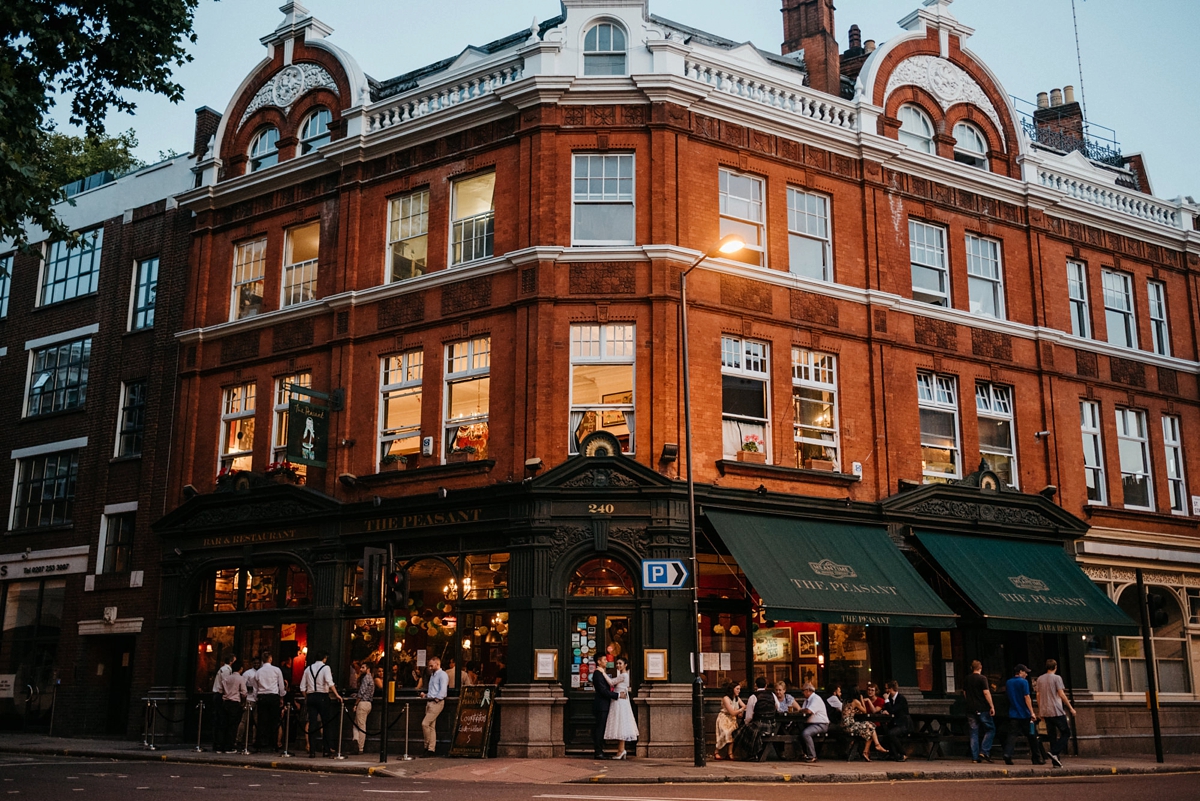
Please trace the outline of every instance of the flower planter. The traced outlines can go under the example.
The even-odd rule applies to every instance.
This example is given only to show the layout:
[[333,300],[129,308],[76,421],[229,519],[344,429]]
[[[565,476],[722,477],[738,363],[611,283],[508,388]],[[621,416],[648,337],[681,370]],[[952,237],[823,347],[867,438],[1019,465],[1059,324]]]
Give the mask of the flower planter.
[[296,474],[288,471],[278,471],[266,474],[267,478],[274,483],[286,485],[294,485],[298,483],[298,478]]
[[475,454],[467,452],[451,452],[447,457],[447,463],[450,464],[466,463],[474,460]]
[[401,471],[406,469],[406,463],[398,461],[394,461],[390,462],[381,463],[380,472],[388,472]]
[[819,459],[806,459],[804,462],[804,467],[808,469],[832,472],[834,471],[834,464],[831,460]]
[[766,452],[748,451],[743,450],[737,452],[736,458],[738,462],[743,462],[757,464],[765,464],[767,460],[767,456]]

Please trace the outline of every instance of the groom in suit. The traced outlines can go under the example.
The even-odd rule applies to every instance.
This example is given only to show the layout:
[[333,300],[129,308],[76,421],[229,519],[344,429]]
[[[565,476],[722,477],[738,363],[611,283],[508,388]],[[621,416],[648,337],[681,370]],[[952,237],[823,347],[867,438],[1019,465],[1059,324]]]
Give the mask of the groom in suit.
[[595,720],[593,728],[594,758],[599,759],[612,759],[604,750],[605,741],[604,736],[611,702],[618,698],[618,693],[613,690],[605,669],[605,660],[601,657],[591,677],[591,682],[594,692],[592,708]]
[[904,746],[902,740],[902,736],[913,731],[913,722],[909,712],[908,700],[899,692],[898,682],[894,680],[888,682],[886,686],[887,692],[884,713],[890,716],[891,720],[887,726],[879,733],[880,740],[890,752],[888,756],[892,761],[905,761]]

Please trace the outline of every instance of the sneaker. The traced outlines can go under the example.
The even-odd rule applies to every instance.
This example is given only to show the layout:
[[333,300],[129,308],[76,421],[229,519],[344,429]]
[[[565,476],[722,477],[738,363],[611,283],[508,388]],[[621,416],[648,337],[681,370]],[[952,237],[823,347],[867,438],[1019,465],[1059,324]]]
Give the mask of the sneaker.
[[1006,765],[1010,765],[1010,766],[1014,764],[1012,758],[1009,756],[1004,756],[1004,762]]
[[1053,754],[1051,754],[1049,758],[1054,767],[1058,768],[1062,768],[1063,766],[1058,756]]

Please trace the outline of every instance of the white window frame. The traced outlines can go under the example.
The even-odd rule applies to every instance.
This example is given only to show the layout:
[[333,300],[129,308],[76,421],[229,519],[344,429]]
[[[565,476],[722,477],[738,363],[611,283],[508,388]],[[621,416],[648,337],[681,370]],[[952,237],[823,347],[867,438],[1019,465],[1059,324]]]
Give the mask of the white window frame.
[[[307,388],[312,387],[312,374],[310,370],[304,370],[276,378],[274,382],[274,392],[273,397],[270,463],[280,463],[286,461],[287,441],[287,416],[291,400],[305,400],[307,396],[286,390],[286,384],[292,384]],[[307,465],[294,464],[293,468],[300,477],[306,475]]]
[[994,446],[985,446],[981,437],[979,446],[980,452],[985,459],[989,456],[999,457],[1009,460],[1011,485],[1015,489],[1019,489],[1019,477],[1014,393],[1012,387],[983,382],[976,382],[976,408],[978,421],[996,420],[1008,423],[1009,429],[1009,442],[1007,451],[1000,450]]
[[[826,195],[788,186],[787,193],[789,248],[789,272],[824,282],[834,282],[830,216],[831,199]],[[798,240],[818,241],[822,254],[821,275],[817,277],[802,269],[804,265],[796,263],[801,256],[794,246]]]
[[[430,192],[427,186],[389,199],[388,209],[387,242],[387,259],[385,283],[393,283],[425,274],[429,268],[428,258],[429,210]],[[396,266],[396,247],[422,239],[425,243],[425,256],[419,272],[407,278],[397,278],[395,274]]]
[[[303,155],[312,152],[317,148],[331,141],[331,132],[328,127],[332,122],[332,113],[328,108],[319,107],[312,110],[305,118],[301,125],[300,154]],[[322,116],[326,118],[323,126],[318,130],[314,131],[310,130],[315,124],[319,124]]]
[[[793,439],[796,444],[797,468],[804,468],[802,447],[806,445],[824,449],[826,458],[832,461],[834,472],[841,472],[841,452],[838,396],[837,359],[835,355],[797,347],[792,347],[792,377],[794,414],[793,425]],[[806,390],[829,394],[829,399],[809,399],[814,402],[830,404],[832,415],[831,425],[802,424],[798,408],[805,400],[797,394],[797,390]],[[805,436],[806,429],[830,435],[831,439]]]
[[[721,375],[761,381],[763,385],[765,417],[761,418],[732,414],[725,411],[723,397],[721,410],[723,455],[724,459],[737,459],[737,452],[754,432],[746,433],[745,427],[762,427],[763,446],[760,452],[765,452],[767,463],[773,463],[772,454],[771,408],[772,402],[770,367],[770,344],[763,341],[723,335],[721,342]],[[732,438],[726,433],[726,428],[736,426],[736,436]],[[731,449],[729,444],[735,440],[738,445],[737,449]]]
[[[265,275],[267,238],[262,238],[235,244],[231,280],[230,322],[247,318],[262,313],[265,296]],[[246,314],[240,314],[239,296],[243,287],[250,287],[257,283],[259,303],[257,309],[250,307]],[[248,274],[256,265],[258,266],[257,276]]]
[[1073,335],[1084,338],[1090,338],[1092,334],[1090,315],[1090,304],[1088,294],[1087,266],[1081,262],[1073,261],[1067,261],[1067,284]]
[[[249,446],[236,450],[224,451],[231,426],[237,425],[240,421],[248,418],[254,420],[256,412],[256,382],[249,381],[222,388],[222,399],[218,448],[218,473],[227,468],[242,470],[247,470],[252,468],[255,425],[251,425],[251,434]],[[232,466],[239,460],[244,460],[247,466],[238,468]],[[240,392],[235,401],[234,392]]]
[[[586,414],[622,413],[629,431],[629,449],[622,452],[631,455],[635,453],[636,430],[635,424],[636,372],[636,326],[632,323],[612,323],[608,324],[580,324],[570,326],[571,355],[570,360],[570,408],[568,426],[568,455],[579,453],[575,433]],[[630,366],[631,382],[631,396],[629,403],[610,403],[576,404],[574,393],[574,374],[576,365],[605,364],[626,365]]]
[[[136,458],[143,455],[145,448],[145,438],[146,432],[145,415],[148,404],[148,391],[149,383],[145,380],[121,382],[120,389],[116,435],[114,442],[113,458]],[[138,385],[142,387],[143,396],[141,405],[142,415],[142,424],[140,430],[142,445],[138,450],[126,453],[122,451],[122,440],[126,433],[126,413],[131,408],[129,404],[129,393],[131,388]]]
[[[448,257],[451,267],[471,263],[492,257],[494,253],[496,171],[492,169],[460,177],[452,181],[450,188],[450,244]],[[492,177],[492,197],[490,210],[473,216],[460,218],[457,208],[457,188],[460,184],[483,177],[488,175]],[[465,257],[467,242],[472,243],[470,247],[470,258]],[[471,236],[466,236],[466,224],[471,223]],[[481,237],[477,232],[481,225],[484,232]]]
[[[378,415],[378,436],[376,452],[377,470],[383,458],[391,449],[392,444],[407,439],[416,439],[414,454],[420,452],[421,420],[419,415],[416,426],[400,427],[390,430],[385,426],[387,401],[393,396],[417,396],[419,405],[423,400],[423,370],[424,352],[420,348],[384,356],[380,357],[380,391]],[[400,379],[389,381],[389,377]]]
[[[256,133],[248,150],[248,172],[253,173],[277,164],[279,160],[279,152],[278,148],[279,130],[273,126],[267,126]],[[274,138],[270,137],[273,132]]]
[[[1117,346],[1138,349],[1137,324],[1133,293],[1133,280],[1130,274],[1105,268],[1102,272],[1102,284],[1106,322],[1107,342]],[[1114,338],[1115,327],[1112,322],[1117,318],[1123,319],[1122,327],[1128,335],[1128,342],[1121,342]],[[1120,281],[1120,287],[1114,285]]]
[[1147,299],[1152,341],[1152,348],[1154,353],[1165,356],[1171,356],[1170,340],[1166,304],[1166,288],[1163,282],[1150,279],[1147,283]]
[[[442,431],[444,440],[442,449],[443,461],[447,461],[453,447],[451,432],[463,426],[481,424],[488,427],[488,444],[490,448],[490,366],[491,356],[490,335],[448,343],[445,348],[445,373],[443,385],[443,420]],[[487,411],[455,419],[451,417],[451,388],[453,384],[476,380],[489,377],[489,395]]]
[[1181,421],[1178,415],[1163,415],[1162,420],[1166,469],[1165,475],[1167,480],[1170,503],[1170,510],[1173,514],[1184,515],[1189,514],[1181,431]]
[[[900,107],[897,113],[901,126],[898,132],[899,141],[912,149],[929,154],[936,154],[933,141],[934,129],[932,121],[928,114],[920,107],[911,103],[906,103]],[[914,129],[920,124],[920,130]]]
[[[1001,246],[999,241],[967,234],[965,239],[968,273],[968,293],[969,309],[972,314],[1001,320],[1006,319],[1006,313]],[[996,312],[994,316],[982,310],[982,303],[977,303],[977,294],[981,292],[990,293]]]
[[[136,535],[136,514],[138,505],[136,501],[125,504],[116,504],[106,505],[102,514],[99,532],[95,575],[101,575],[105,574],[114,575],[128,574],[132,572],[133,540]],[[133,528],[130,533],[129,553],[125,569],[121,571],[110,570],[106,559],[109,542],[110,521],[116,518],[122,518],[128,515],[133,515]]]
[[1099,403],[1094,401],[1080,400],[1081,433],[1083,450],[1083,460],[1085,476],[1085,494],[1089,476],[1094,486],[1098,497],[1086,499],[1089,505],[1104,505],[1107,501],[1107,492],[1105,462]]
[[922,450],[922,474],[926,483],[938,480],[955,479],[962,477],[962,455],[960,417],[957,390],[957,377],[922,371],[917,373],[918,409],[952,415],[954,438],[953,450],[954,472],[950,473],[927,469],[923,451],[927,448],[941,450],[946,449],[945,445],[925,442],[924,432],[919,423],[920,443]]
[[[572,243],[576,246],[613,246],[634,245],[636,236],[636,165],[634,153],[610,153],[576,152],[572,154]],[[623,206],[629,209],[629,236],[621,239],[578,239],[578,216],[582,208],[592,206]],[[601,174],[598,179],[591,171],[599,163]],[[610,165],[616,169],[616,176],[609,177]],[[585,176],[580,173],[581,163],[588,168]],[[622,175],[624,165],[628,165],[628,176]],[[585,191],[580,192],[580,182],[584,183]],[[599,192],[591,191],[598,188]]]
[[[285,230],[283,264],[281,278],[281,286],[280,309],[314,301],[318,298],[320,231],[320,221],[311,221]],[[312,227],[317,228],[317,255],[312,258],[297,262],[288,260],[293,238],[298,231]]]
[[[156,295],[160,261],[158,255],[134,261],[130,314],[127,329],[131,332],[153,328],[156,305]],[[148,273],[152,268],[153,278],[143,276],[144,271]]]
[[[1148,505],[1130,504],[1123,498],[1124,508],[1154,511],[1155,505],[1154,486],[1150,459],[1149,436],[1147,424],[1147,416],[1145,411],[1118,406],[1115,411],[1122,486],[1127,475],[1145,479]],[[1125,456],[1129,448],[1123,446],[1127,444],[1135,444],[1141,453],[1142,470],[1128,469],[1134,465],[1127,464]]]
[[[603,19],[588,27],[584,34],[581,48],[583,52],[583,75],[588,76],[623,76],[628,74],[628,35],[623,26],[613,21]],[[610,59],[616,56],[621,56],[621,72],[591,69],[588,65],[607,62],[600,62],[599,58]],[[606,26],[609,30],[609,40],[610,50],[600,50],[600,30]],[[589,45],[588,39],[595,32],[597,41],[593,45]],[[616,39],[619,34],[621,41],[621,47],[616,47]]]
[[[915,279],[912,283],[912,294],[915,301],[945,308],[952,308],[952,288],[946,250],[947,232],[944,227],[909,218],[910,267],[914,273],[918,269],[926,269],[940,273],[944,287],[944,292],[940,293],[927,289],[918,289]],[[932,234],[936,234],[932,242],[929,238]]]
[[[718,189],[720,237],[735,233],[743,238],[744,246],[740,251],[726,257],[764,268],[768,267],[766,228],[767,211],[766,206],[766,181],[763,177],[722,167],[718,170]],[[750,181],[752,186],[757,188],[759,197],[755,200],[753,187],[749,197],[729,193],[730,178]],[[745,203],[750,217],[741,216],[730,209],[732,205]],[[752,242],[745,234],[746,229],[757,230],[757,243]],[[750,261],[747,257],[751,254],[757,254],[758,262]],[[730,227],[725,226],[728,219]]]
[[960,121],[953,127],[953,135],[955,139],[954,154],[955,161],[966,164],[986,171],[990,168],[987,156],[988,147],[986,138],[976,126],[964,121]]

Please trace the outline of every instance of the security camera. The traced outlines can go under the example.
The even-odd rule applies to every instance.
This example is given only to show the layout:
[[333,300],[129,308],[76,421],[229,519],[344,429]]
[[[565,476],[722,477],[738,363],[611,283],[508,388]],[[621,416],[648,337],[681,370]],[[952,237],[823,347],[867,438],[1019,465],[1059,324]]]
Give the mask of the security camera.
[[1034,433],[1035,439],[1040,440],[1050,436],[1050,432],[1045,430],[1043,431],[1039,431]]

